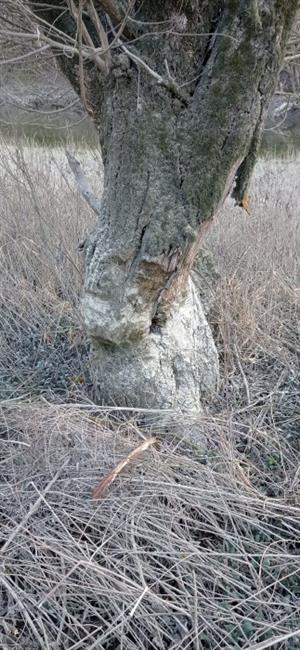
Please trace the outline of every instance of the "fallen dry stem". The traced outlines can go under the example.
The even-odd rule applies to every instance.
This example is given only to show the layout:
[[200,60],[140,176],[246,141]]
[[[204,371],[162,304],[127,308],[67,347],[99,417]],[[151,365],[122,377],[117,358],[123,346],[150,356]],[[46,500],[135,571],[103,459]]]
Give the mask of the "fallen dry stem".
[[93,499],[100,499],[104,494],[110,485],[114,482],[117,477],[126,466],[144,451],[148,449],[152,446],[156,444],[157,440],[155,437],[153,437],[146,440],[128,454],[128,456],[123,460],[102,479],[93,490]]

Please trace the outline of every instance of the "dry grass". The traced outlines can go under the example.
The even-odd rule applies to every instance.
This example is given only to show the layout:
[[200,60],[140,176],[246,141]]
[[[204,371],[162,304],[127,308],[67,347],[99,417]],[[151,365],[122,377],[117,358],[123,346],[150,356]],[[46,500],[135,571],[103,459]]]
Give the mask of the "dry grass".
[[[45,154],[42,149],[31,150],[21,145],[14,147],[2,141],[0,161],[0,196],[1,230],[0,269],[1,276],[0,295],[2,310],[0,326],[1,351],[0,356],[0,395],[2,399],[26,393],[41,394],[51,397],[51,393],[62,394],[67,400],[78,384],[89,384],[86,350],[78,309],[78,300],[83,278],[82,260],[78,251],[78,244],[94,224],[90,212],[76,191],[63,150],[54,152],[50,150]],[[87,165],[92,180],[102,172],[99,155],[90,153]]]
[[[2,518],[2,565],[0,574],[3,632],[14,648],[107,648],[203,648],[211,650],[222,648],[254,648],[256,643],[278,637],[299,631],[299,507],[297,455],[278,435],[274,437],[264,429],[241,432],[235,424],[221,418],[203,420],[199,426],[209,443],[206,454],[191,446],[185,439],[156,429],[161,450],[149,449],[136,462],[121,473],[99,501],[93,501],[92,494],[97,482],[140,443],[143,432],[132,422],[117,426],[112,419],[95,408],[66,407],[36,403],[26,404],[9,402],[3,410],[2,428],[7,437],[3,446],[1,504]],[[299,647],[293,637],[277,646],[291,650]],[[268,489],[276,486],[276,498],[267,496]],[[236,440],[248,447],[246,451],[238,452]]]
[[[300,497],[299,444],[299,211],[300,160],[259,162],[251,190],[251,217],[228,206],[211,232],[208,243],[221,271],[217,304],[211,317],[220,354],[222,370],[220,393],[199,422],[186,421],[184,429],[160,426],[153,413],[153,425],[145,429],[133,418],[121,421],[113,410],[105,411],[89,401],[91,393],[87,365],[87,356],[78,309],[78,297],[82,281],[82,264],[76,247],[93,220],[77,193],[62,153],[9,147],[2,142],[0,164],[1,240],[0,263],[1,284],[0,419],[0,522],[0,650],[76,650],[184,649],[195,650],[258,649],[295,650],[299,648],[300,623],[299,534]],[[95,487],[122,463],[122,469],[97,502],[92,497]],[[83,154],[95,182],[100,163],[96,155]],[[206,446],[201,448],[186,435],[191,423]],[[123,461],[139,448],[145,449],[125,467]],[[160,446],[150,444],[153,435]]]
[[[229,410],[234,411],[242,405],[249,407],[257,402],[258,411],[267,401],[272,412],[278,408],[280,420],[299,415],[299,375],[300,343],[299,312],[300,300],[300,223],[299,219],[300,173],[300,157],[290,161],[259,161],[255,172],[250,193],[250,215],[228,204],[211,232],[209,243],[220,272],[220,277],[215,312],[212,319],[223,365],[222,394]],[[288,422],[287,434],[299,431],[296,423]]]

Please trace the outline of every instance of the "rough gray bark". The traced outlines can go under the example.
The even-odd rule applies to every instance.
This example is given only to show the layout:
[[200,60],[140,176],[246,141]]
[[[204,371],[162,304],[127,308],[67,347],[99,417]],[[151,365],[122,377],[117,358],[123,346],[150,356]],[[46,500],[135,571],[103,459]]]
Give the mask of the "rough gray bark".
[[[144,0],[135,2],[135,14],[125,22],[126,37],[115,41],[109,73],[105,78],[92,63],[85,70],[86,98],[99,132],[105,171],[105,181],[98,226],[86,243],[86,277],[82,306],[87,330],[92,342],[92,362],[101,400],[144,407],[174,407],[199,409],[202,396],[214,390],[218,373],[217,355],[209,328],[199,300],[199,291],[191,275],[191,270],[209,224],[235,183],[234,194],[238,202],[242,201],[256,157],[264,114],[274,90],[284,51],[287,34],[299,1],[261,0],[165,0]],[[111,37],[116,38],[114,30],[127,2],[95,2],[96,8],[108,10],[98,14]],[[74,21],[65,13],[47,9],[47,18],[69,34],[75,30]],[[66,58],[61,64],[74,86],[78,88],[78,63]],[[84,26],[91,28],[87,18]]]

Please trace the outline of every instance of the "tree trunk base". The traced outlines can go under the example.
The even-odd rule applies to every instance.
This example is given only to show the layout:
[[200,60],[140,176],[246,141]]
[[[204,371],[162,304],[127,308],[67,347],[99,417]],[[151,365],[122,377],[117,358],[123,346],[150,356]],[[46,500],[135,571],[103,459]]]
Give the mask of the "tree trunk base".
[[171,314],[163,327],[153,325],[153,331],[142,341],[113,346],[104,344],[96,339],[92,339],[92,352],[91,357],[93,378],[96,386],[98,400],[101,404],[147,409],[172,409],[186,411],[201,412],[201,399],[210,397],[216,390],[218,379],[218,356],[211,332],[202,307],[197,290],[192,280],[189,279],[185,301],[179,305],[175,305]]

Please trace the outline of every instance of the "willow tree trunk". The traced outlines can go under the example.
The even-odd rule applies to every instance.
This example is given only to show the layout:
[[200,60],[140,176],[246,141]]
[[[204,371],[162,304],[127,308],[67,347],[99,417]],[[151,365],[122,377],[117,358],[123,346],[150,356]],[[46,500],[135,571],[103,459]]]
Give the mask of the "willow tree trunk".
[[[99,132],[105,171],[101,210],[97,227],[86,243],[86,276],[82,306],[86,327],[92,343],[91,362],[101,401],[122,405],[166,408],[171,407],[199,409],[202,397],[214,391],[218,375],[218,361],[213,339],[202,308],[192,269],[208,226],[231,190],[238,202],[242,201],[255,160],[265,111],[276,84],[288,32],[298,4],[295,0],[208,0],[144,0],[134,2],[135,13],[124,19],[125,30],[119,39],[113,7],[123,16],[124,1],[94,3],[114,45],[109,54],[109,74],[105,76],[91,63],[85,69],[85,98]],[[68,14],[47,9],[49,20],[69,35],[76,26]],[[80,62],[66,58],[61,65],[75,87],[79,88]],[[97,42],[90,20],[86,14],[85,27]]]

